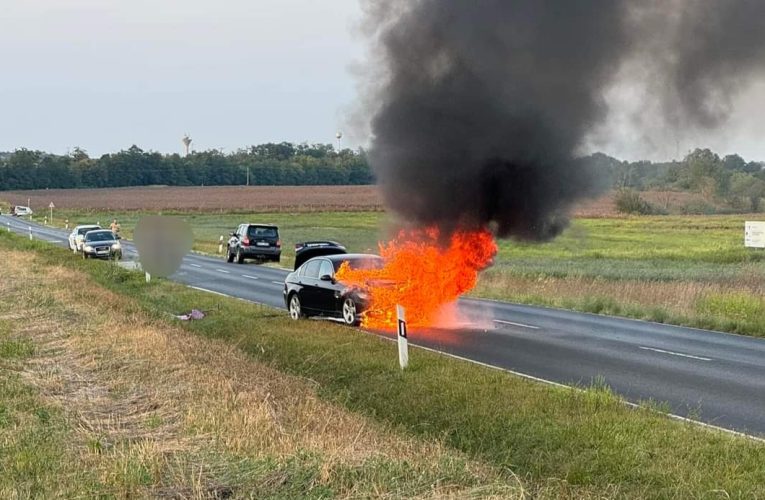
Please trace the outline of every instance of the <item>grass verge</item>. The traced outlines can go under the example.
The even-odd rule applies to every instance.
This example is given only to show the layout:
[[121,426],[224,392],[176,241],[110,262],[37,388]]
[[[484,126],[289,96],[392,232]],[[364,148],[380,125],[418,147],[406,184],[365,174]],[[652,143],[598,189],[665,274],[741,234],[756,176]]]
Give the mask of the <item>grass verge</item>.
[[0,246],[0,260],[16,265],[3,267],[0,296],[14,299],[0,301],[0,498],[270,498],[467,497],[486,496],[518,498],[523,494],[522,484],[513,474],[440,444],[394,431],[389,426],[318,398],[314,381],[282,373],[254,360],[230,343],[188,334],[178,326],[144,311],[132,298],[108,290],[92,282],[82,271]]
[[[757,498],[765,495],[765,445],[670,419],[654,408],[630,409],[606,388],[600,386],[583,392],[542,385],[503,373],[418,350],[411,352],[411,368],[403,373],[398,369],[393,345],[376,337],[323,322],[291,322],[281,312],[193,290],[161,279],[146,285],[140,276],[101,262],[88,263],[67,258],[68,253],[9,235],[1,235],[0,245],[31,250],[46,249],[35,258],[39,266],[60,266],[85,274],[124,300],[123,314],[147,315],[154,324],[168,329],[168,313],[198,308],[209,313],[206,319],[177,326],[200,338],[236,347],[230,352],[266,366],[310,382],[319,400],[338,406],[400,433],[453,449],[495,471],[510,471],[521,479],[525,495],[548,497],[622,497],[647,498],[731,496]],[[377,484],[388,484],[403,471],[395,469]],[[464,480],[461,487],[477,487],[481,480]],[[223,361],[225,371],[236,366],[240,361]],[[477,496],[491,495],[491,491],[480,491]],[[343,476],[353,483],[354,474]]]

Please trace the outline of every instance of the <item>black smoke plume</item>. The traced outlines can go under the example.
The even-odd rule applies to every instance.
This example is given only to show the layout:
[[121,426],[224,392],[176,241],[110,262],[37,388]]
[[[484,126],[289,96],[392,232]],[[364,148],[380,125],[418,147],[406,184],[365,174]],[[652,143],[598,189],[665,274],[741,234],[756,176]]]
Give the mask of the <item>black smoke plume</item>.
[[[567,224],[567,211],[577,199],[595,194],[601,183],[577,156],[587,133],[604,120],[608,110],[603,96],[626,60],[644,60],[653,84],[662,90],[655,97],[666,101],[674,115],[702,125],[712,124],[723,109],[711,101],[736,87],[742,75],[730,73],[761,64],[765,2],[738,0],[597,1],[493,0],[383,0],[365,3],[374,59],[367,96],[372,132],[369,157],[388,205],[405,221],[417,225],[436,225],[448,233],[458,227],[493,227],[497,235],[540,240],[556,236]],[[729,23],[747,27],[743,33]],[[719,23],[709,24],[711,12]],[[734,11],[744,5],[746,12]]]

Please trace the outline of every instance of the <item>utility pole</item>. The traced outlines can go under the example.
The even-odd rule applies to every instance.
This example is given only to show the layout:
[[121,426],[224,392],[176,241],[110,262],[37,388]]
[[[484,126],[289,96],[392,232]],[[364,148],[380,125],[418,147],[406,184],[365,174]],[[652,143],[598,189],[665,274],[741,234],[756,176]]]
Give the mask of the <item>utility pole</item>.
[[251,167],[247,166],[246,184],[248,187],[250,184],[250,168]]

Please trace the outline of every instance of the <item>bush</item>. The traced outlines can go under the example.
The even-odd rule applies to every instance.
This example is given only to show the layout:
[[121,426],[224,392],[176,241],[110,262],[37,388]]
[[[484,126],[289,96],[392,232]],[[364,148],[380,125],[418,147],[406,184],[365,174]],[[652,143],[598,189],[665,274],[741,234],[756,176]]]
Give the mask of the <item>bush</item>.
[[615,196],[615,203],[617,211],[622,213],[644,215],[648,215],[658,213],[655,207],[640,197],[639,193],[630,189],[620,189]]
[[711,215],[716,214],[722,212],[714,206],[710,204],[703,201],[690,201],[681,207],[681,213],[685,215]]

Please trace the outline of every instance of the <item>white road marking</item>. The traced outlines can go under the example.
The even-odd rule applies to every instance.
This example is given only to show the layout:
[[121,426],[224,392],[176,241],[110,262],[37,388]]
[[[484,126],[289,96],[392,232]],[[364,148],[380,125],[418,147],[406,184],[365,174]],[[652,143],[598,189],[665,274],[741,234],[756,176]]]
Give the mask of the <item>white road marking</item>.
[[190,263],[189,265],[193,267],[199,268],[203,267],[201,265]]
[[502,320],[496,320],[495,318],[494,322],[497,323],[509,325],[526,328],[533,329],[538,329],[541,327],[514,322]]
[[281,281],[272,281],[270,282],[275,284],[282,285],[285,283]]
[[231,274],[229,273],[231,272],[223,269],[216,268],[215,270],[221,273],[227,274]]
[[260,279],[259,277],[243,274],[241,276],[246,278],[256,280]]
[[648,350],[660,353],[699,360],[704,361],[710,361],[713,359],[704,357],[687,354],[664,350],[656,348],[649,347],[643,346],[637,346],[643,350]]

